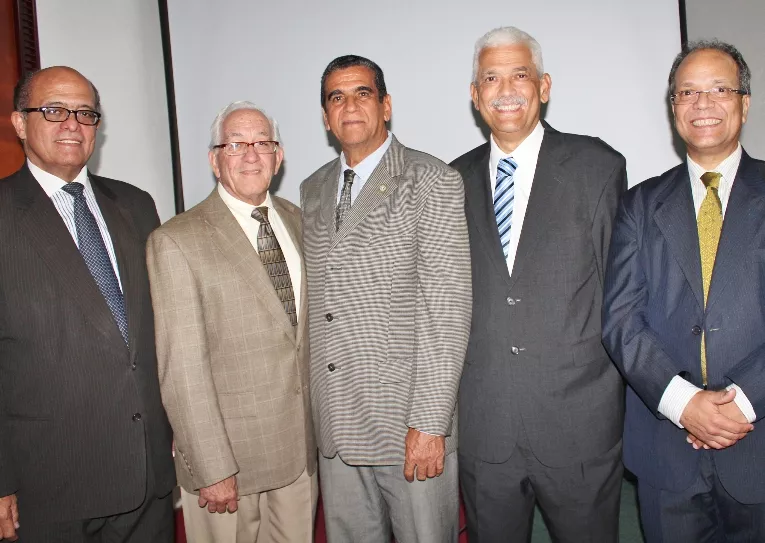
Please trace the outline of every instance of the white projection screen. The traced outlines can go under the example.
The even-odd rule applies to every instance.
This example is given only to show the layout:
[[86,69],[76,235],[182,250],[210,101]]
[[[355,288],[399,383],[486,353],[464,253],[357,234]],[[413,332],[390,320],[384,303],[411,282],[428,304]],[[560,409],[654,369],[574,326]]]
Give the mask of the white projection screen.
[[551,99],[543,118],[558,130],[600,137],[626,156],[631,186],[680,162],[674,146],[667,96],[667,74],[681,43],[678,3],[670,0],[549,0],[542,2],[502,0],[388,0],[384,1],[308,0],[168,0],[169,22],[185,206],[187,210],[207,196],[215,185],[207,160],[210,124],[219,110],[232,101],[246,99],[256,103],[278,121],[285,150],[284,170],[272,187],[275,193],[298,204],[300,183],[317,168],[337,156],[321,122],[320,77],[328,62],[339,55],[356,54],[370,58],[382,66],[393,107],[391,129],[402,143],[436,156],[448,162],[487,140],[469,98],[474,42],[487,31],[498,26],[516,26],[536,37],[543,49],[545,71],[552,76]]

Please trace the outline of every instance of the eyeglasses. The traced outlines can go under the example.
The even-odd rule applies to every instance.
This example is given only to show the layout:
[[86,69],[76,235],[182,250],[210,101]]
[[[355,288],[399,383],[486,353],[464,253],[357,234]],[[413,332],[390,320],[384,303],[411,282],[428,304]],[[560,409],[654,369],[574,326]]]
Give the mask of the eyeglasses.
[[77,122],[83,125],[92,126],[97,125],[101,119],[101,114],[95,111],[89,110],[71,110],[66,108],[45,106],[37,108],[25,108],[20,111],[25,113],[36,112],[41,112],[46,121],[53,122],[63,122],[67,120],[73,113]]
[[747,95],[748,93],[740,89],[735,89],[724,87],[717,87],[707,90],[682,90],[676,93],[669,95],[673,104],[692,104],[697,102],[701,93],[706,93],[711,101],[718,102],[731,100],[736,95]]
[[279,146],[279,142],[275,141],[267,140],[266,141],[246,142],[229,142],[224,144],[214,145],[213,148],[218,148],[223,149],[224,153],[229,156],[238,156],[245,155],[251,145],[256,153],[262,155],[275,153]]

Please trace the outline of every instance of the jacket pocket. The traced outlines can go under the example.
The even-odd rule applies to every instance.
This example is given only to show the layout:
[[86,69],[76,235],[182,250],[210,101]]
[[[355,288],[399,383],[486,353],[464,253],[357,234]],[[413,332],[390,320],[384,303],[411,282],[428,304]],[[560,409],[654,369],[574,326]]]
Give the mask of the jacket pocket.
[[394,357],[378,364],[379,381],[382,383],[394,383],[407,382],[411,380],[412,368],[413,359],[395,359]]

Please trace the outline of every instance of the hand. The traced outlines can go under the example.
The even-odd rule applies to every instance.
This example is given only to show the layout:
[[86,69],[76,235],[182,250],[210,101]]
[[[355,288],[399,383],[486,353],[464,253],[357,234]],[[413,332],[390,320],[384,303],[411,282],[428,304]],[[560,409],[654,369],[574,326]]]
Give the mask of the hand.
[[19,527],[19,515],[16,494],[0,497],[0,539],[4,539],[8,541],[17,541],[18,537],[15,532]]
[[227,509],[231,513],[235,512],[238,507],[238,489],[235,475],[207,487],[201,488],[198,502],[199,508],[206,507],[210,513],[225,513]]
[[445,443],[445,437],[426,434],[410,427],[405,440],[405,453],[404,476],[408,482],[413,482],[416,468],[417,479],[421,481],[441,475],[444,469]]
[[[748,423],[746,417],[735,402],[734,400],[730,402],[719,406],[720,412],[730,419],[744,424]],[[690,434],[686,438],[687,442],[693,446],[697,450],[703,448],[708,450],[710,447],[694,436]]]
[[[686,407],[679,419],[692,438],[688,441],[696,448],[706,445],[705,448],[722,449],[733,445],[755,428],[748,423],[733,402],[736,393],[734,389],[717,391],[701,391],[695,394]],[[739,417],[734,413],[739,412]]]

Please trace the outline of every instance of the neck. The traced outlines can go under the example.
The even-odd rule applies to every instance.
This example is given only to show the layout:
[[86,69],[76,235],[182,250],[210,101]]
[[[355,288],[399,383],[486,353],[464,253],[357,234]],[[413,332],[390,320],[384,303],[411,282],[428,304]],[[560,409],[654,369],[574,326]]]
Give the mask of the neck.
[[738,145],[736,141],[736,145],[727,150],[714,153],[702,153],[689,149],[688,152],[688,156],[697,164],[707,171],[713,171],[726,159],[734,153]]
[[492,133],[492,137],[499,148],[506,154],[510,154],[516,150],[519,145],[532,133],[531,131],[522,134],[516,133],[510,134],[496,133]]
[[381,135],[383,136],[374,139],[374,140],[361,143],[360,144],[341,148],[347,164],[350,168],[354,167],[378,149],[387,140],[387,130]]
[[82,167],[74,168],[63,167],[59,168],[52,168],[46,167],[37,163],[34,158],[28,157],[31,163],[42,170],[68,183],[74,181],[82,169]]

